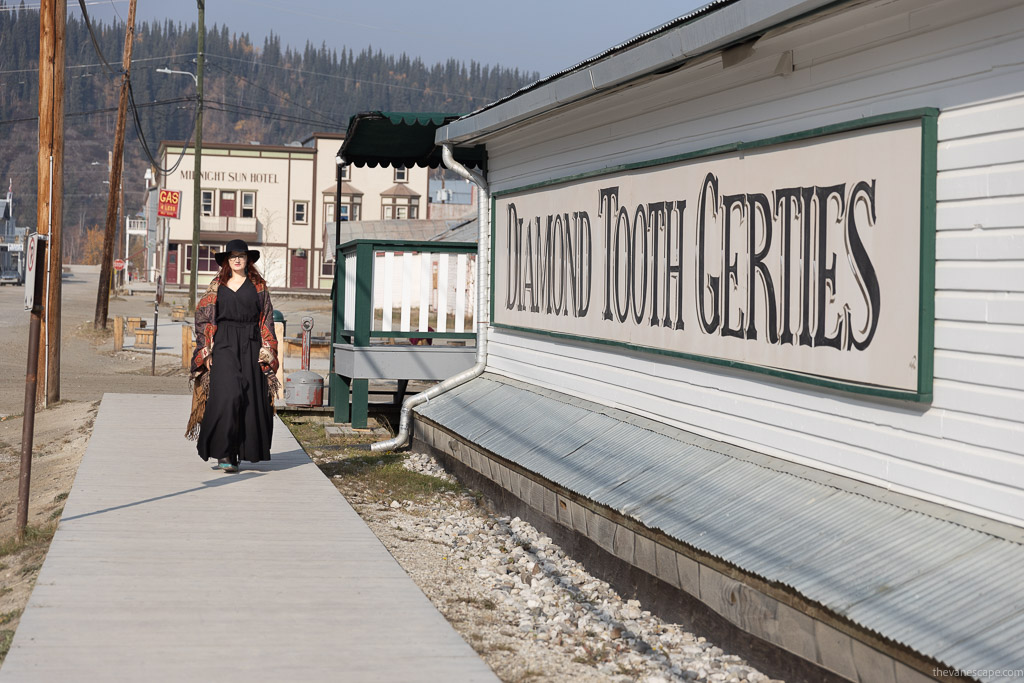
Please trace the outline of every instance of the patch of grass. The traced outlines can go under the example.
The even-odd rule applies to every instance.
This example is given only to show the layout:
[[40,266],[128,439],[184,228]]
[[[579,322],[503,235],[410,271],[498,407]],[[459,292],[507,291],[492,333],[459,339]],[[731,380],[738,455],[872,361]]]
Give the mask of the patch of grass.
[[15,535],[0,542],[0,557],[4,557],[21,551],[27,549],[43,548],[47,546],[55,533],[56,525],[51,524],[40,526],[29,525],[26,528],[23,540],[19,541]]
[[0,626],[7,625],[12,621],[20,616],[22,612],[21,610],[15,610],[3,613],[0,613]]
[[0,631],[0,661],[1,663],[8,653],[14,636],[14,631],[5,629]]
[[41,564],[32,564],[26,566],[21,569],[20,573],[22,576],[26,576],[35,572],[37,572],[41,568]]
[[69,494],[66,492],[64,492],[57,495],[54,500],[54,503],[58,503],[63,501],[67,499]]
[[63,511],[63,507],[61,507],[56,509],[51,513],[49,517],[49,521],[55,521],[59,519]]
[[[370,454],[350,457],[320,465],[323,472],[337,483],[346,484],[359,483],[375,494],[397,500],[421,500],[441,493],[458,491],[462,488],[457,484],[444,481],[438,478],[408,470],[402,466],[403,454]],[[337,479],[333,479],[337,475],[341,476]]]

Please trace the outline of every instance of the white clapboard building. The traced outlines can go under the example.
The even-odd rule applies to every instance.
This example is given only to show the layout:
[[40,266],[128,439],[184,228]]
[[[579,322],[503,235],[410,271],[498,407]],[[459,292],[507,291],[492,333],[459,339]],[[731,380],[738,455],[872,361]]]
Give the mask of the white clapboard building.
[[416,408],[412,435],[513,510],[530,517],[581,554],[603,560],[623,590],[673,595],[664,606],[695,618],[724,639],[746,638],[746,653],[769,672],[804,681],[833,676],[856,681],[1011,680],[1024,678],[1024,139],[1024,4],[1018,0],[719,0],[437,129],[437,144],[486,148],[491,247],[485,372]]

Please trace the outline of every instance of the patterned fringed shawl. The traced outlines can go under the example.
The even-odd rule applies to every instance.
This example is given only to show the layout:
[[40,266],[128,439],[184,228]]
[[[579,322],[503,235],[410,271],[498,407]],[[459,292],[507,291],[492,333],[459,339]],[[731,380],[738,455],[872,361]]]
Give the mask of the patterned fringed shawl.
[[[192,440],[197,439],[210,389],[210,383],[206,360],[211,355],[216,331],[216,310],[217,294],[220,284],[216,276],[198,303],[195,312],[195,326],[196,344],[191,364],[189,385],[193,395],[192,408],[185,436]],[[273,321],[273,309],[269,291],[265,283],[255,283],[260,307],[259,325],[262,343],[259,355],[260,366],[268,380],[268,399],[272,409],[280,387],[276,372],[279,366],[277,341]]]

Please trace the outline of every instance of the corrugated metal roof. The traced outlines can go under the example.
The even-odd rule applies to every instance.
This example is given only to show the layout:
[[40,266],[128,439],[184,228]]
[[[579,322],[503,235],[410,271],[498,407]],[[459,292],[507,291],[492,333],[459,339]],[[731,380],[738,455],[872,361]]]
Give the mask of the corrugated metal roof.
[[981,680],[994,680],[997,670],[1019,669],[1024,630],[1024,544],[793,473],[792,463],[775,470],[767,457],[745,458],[729,454],[736,450],[641,417],[621,415],[600,405],[487,374],[420,406],[416,411],[463,437],[575,493],[616,510],[679,541],[773,583],[783,585],[864,628],[955,668],[982,672]]

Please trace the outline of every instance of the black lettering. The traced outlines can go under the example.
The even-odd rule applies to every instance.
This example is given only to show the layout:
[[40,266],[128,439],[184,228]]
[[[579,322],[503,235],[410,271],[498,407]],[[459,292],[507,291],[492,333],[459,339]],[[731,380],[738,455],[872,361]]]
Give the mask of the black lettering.
[[[523,295],[524,305],[528,291],[530,300],[529,310],[534,313],[539,312],[540,308],[537,302],[536,289],[536,283],[534,273],[534,253],[532,233],[533,233],[532,226],[534,222],[525,225],[526,235],[525,258],[527,268],[524,274]],[[538,226],[538,240],[540,220],[537,216],[535,221]]]
[[[576,317],[586,317],[589,311],[592,287],[592,261],[593,257],[591,225],[588,212],[580,212],[576,215],[578,254],[579,292],[575,310]],[[586,260],[584,266],[584,254]]]
[[[772,245],[772,213],[768,198],[763,194],[747,194],[746,198],[748,214],[748,290],[746,338],[750,340],[758,339],[755,320],[755,305],[756,279],[759,274],[764,290],[768,341],[772,344],[778,344],[775,290],[770,272],[764,261]],[[757,217],[760,216],[763,227],[764,242],[761,250],[757,250]]]
[[[666,232],[666,249],[665,258],[666,264],[665,287],[665,312],[663,325],[678,330],[684,329],[683,310],[683,258],[684,254],[683,231],[684,212],[686,205],[686,200],[678,200],[674,202],[676,221],[675,225],[678,232],[676,243],[677,257],[677,262],[673,265],[671,261],[672,245],[671,240],[673,211],[667,212]],[[671,279],[675,277],[676,297],[676,318],[673,326],[669,312],[671,305]],[[656,288],[656,279],[652,279],[652,282]]]
[[780,254],[781,277],[782,279],[780,289],[782,329],[780,339],[781,344],[793,344],[793,333],[790,326],[792,301],[792,278],[791,271],[792,255],[791,240],[794,217],[794,208],[797,208],[796,217],[799,221],[799,206],[800,188],[787,188],[774,192],[774,199],[776,210],[776,216],[780,222],[782,236]]
[[[634,222],[630,239],[630,247],[629,251],[630,269],[629,284],[630,300],[634,322],[640,325],[645,312],[647,293],[648,261],[649,254],[647,237],[649,232],[644,207],[640,204],[635,211]],[[642,263],[642,275],[638,283],[636,279],[637,263]],[[642,255],[636,244],[637,237],[639,237],[642,250]]]
[[846,349],[852,347],[862,351],[868,347],[877,329],[880,306],[880,290],[876,272],[859,234],[854,210],[859,201],[866,205],[869,226],[873,227],[876,221],[875,195],[876,181],[872,180],[870,184],[864,181],[857,183],[850,196],[847,216],[846,235],[847,249],[852,258],[855,267],[854,274],[861,289],[867,308],[865,325],[860,331],[863,335],[862,339],[857,339],[847,308],[846,319],[848,335]]
[[619,188],[615,186],[599,190],[599,206],[598,217],[605,216],[605,245],[606,249],[605,268],[605,306],[601,319],[608,320],[614,319],[611,307],[611,293],[612,289],[611,280],[612,254],[613,249],[612,242],[612,217],[618,213],[618,194]]
[[812,347],[811,324],[811,306],[810,302],[811,282],[812,250],[812,222],[813,218],[812,203],[814,197],[815,187],[801,188],[802,242],[801,319],[801,328],[798,340],[799,345]]
[[[827,303],[835,301],[836,289],[836,257],[834,253],[829,254],[827,249],[828,207],[831,199],[835,196],[837,204],[836,224],[842,225],[845,212],[845,184],[815,188],[818,207],[817,272],[817,296],[816,315],[817,323],[814,341],[815,347],[824,346],[841,349],[844,319],[842,315],[836,314],[837,322],[834,336],[827,336],[825,328],[826,322]],[[830,254],[831,258],[830,266],[825,265]]]
[[[614,256],[613,279],[615,311],[619,323],[624,322],[629,312],[629,292],[632,282],[631,268],[632,264],[632,235],[628,213],[625,207],[620,207],[616,218],[614,234]],[[623,232],[622,227],[625,222],[625,239],[621,240],[626,250],[624,276],[620,278],[620,257],[622,253],[620,246],[620,236]],[[622,292],[619,287],[620,282],[626,291]]]
[[738,327],[734,329],[730,326],[730,299],[732,291],[738,283],[738,256],[732,253],[731,244],[732,220],[733,207],[738,206],[740,210],[741,222],[744,211],[744,195],[729,195],[723,197],[724,224],[723,231],[723,270],[722,297],[723,319],[721,333],[722,337],[732,337],[743,338],[744,312],[739,310],[739,320]]
[[[701,189],[698,208],[697,241],[697,279],[696,296],[699,322],[704,333],[711,334],[716,332],[720,323],[720,310],[719,305],[720,297],[719,276],[706,275],[706,256],[705,252],[706,224],[708,205],[708,190],[710,189],[710,204],[713,216],[717,216],[718,196],[718,179],[712,173],[708,173],[703,181]],[[707,306],[705,291],[711,292],[711,305]],[[709,321],[706,313],[709,308],[715,313]]]
[[652,271],[651,276],[652,288],[652,311],[649,323],[652,327],[659,325],[661,321],[658,316],[659,263],[659,246],[661,239],[660,234],[665,230],[667,239],[669,239],[666,229],[666,202],[656,202],[647,204],[648,214],[648,222],[652,235]]
[[508,254],[507,267],[507,280],[506,284],[507,290],[505,306],[507,310],[512,310],[517,303],[520,278],[519,264],[521,256],[518,252],[519,241],[516,236],[521,227],[521,221],[518,220],[517,209],[514,203],[509,203],[507,210],[507,250]]

